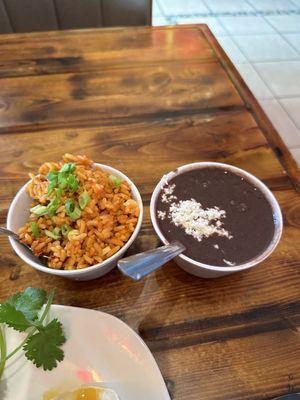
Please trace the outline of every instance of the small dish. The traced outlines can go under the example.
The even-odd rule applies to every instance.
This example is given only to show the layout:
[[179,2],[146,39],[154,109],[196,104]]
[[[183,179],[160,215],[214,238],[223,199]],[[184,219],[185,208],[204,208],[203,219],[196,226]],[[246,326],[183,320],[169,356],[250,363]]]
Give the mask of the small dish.
[[[52,275],[56,275],[75,280],[89,280],[97,278],[104,275],[110,271],[116,266],[118,261],[133,243],[135,240],[141,228],[143,216],[143,205],[140,193],[132,181],[124,174],[116,169],[109,166],[97,163],[93,164],[112,174],[127,181],[131,188],[133,197],[137,201],[140,211],[138,221],[134,231],[130,238],[122,248],[112,256],[101,263],[83,269],[73,270],[60,270],[50,268],[41,263],[37,262],[35,258],[20,244],[10,238],[9,238],[11,245],[19,257],[26,263],[38,270]],[[30,206],[32,200],[25,190],[28,183],[28,181],[18,192],[10,205],[7,218],[7,228],[18,233],[18,229],[23,226],[28,219]]]
[[[101,386],[113,389],[118,395],[121,400],[171,400],[160,371],[152,354],[141,338],[126,324],[114,316],[98,311],[73,307],[52,305],[50,313],[52,318],[57,318],[62,322],[67,339],[63,347],[65,358],[54,370],[45,372],[41,368],[37,368],[22,355],[8,361],[0,386],[0,399],[5,400],[33,400],[42,399],[44,394],[50,390],[68,390],[75,389],[83,385],[91,386],[95,383],[101,384]],[[24,335],[7,328],[6,334],[8,347],[8,351],[16,346]]]
[[264,195],[268,201],[272,209],[275,229],[273,238],[267,248],[259,255],[245,263],[232,266],[217,266],[205,264],[192,259],[183,254],[178,255],[174,260],[179,266],[187,272],[199,277],[208,278],[214,278],[230,274],[236,272],[246,270],[255,266],[267,258],[275,249],[278,244],[281,237],[283,227],[282,214],[278,202],[270,190],[257,178],[251,174],[237,167],[227,164],[212,162],[198,162],[196,163],[188,164],[180,167],[164,176],[162,178],[155,188],[152,195],[150,205],[150,212],[152,224],[159,238],[165,245],[169,243],[161,231],[157,222],[156,211],[156,204],[158,196],[164,186],[174,177],[185,172],[197,169],[212,167],[225,169],[243,177],[259,189]]

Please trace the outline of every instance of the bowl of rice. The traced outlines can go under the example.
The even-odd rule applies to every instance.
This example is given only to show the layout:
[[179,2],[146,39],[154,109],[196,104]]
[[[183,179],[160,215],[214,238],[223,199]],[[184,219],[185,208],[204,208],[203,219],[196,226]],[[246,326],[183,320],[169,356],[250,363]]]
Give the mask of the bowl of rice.
[[41,262],[20,244],[10,238],[10,242],[14,250],[22,260],[36,269],[51,274],[77,280],[90,280],[104,275],[114,268],[119,260],[136,239],[142,224],[143,212],[143,205],[139,191],[131,180],[121,172],[109,166],[96,163],[84,156],[77,156],[70,154],[65,154],[60,162],[45,162],[39,169],[37,175],[29,174],[31,179],[17,193],[10,206],[7,219],[7,228],[19,234],[21,241],[30,246],[35,256],[47,256],[47,265]]

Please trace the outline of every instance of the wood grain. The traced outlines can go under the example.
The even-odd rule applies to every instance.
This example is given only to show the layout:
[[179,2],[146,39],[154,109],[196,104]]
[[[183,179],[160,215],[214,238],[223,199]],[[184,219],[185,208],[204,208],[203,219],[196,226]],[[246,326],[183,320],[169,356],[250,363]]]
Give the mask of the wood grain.
[[176,29],[169,29],[165,28],[155,29],[137,27],[123,30],[121,35],[119,29],[85,30],[78,31],[46,32],[18,35],[2,35],[0,42],[0,77],[36,75],[46,75],[57,73],[75,72],[123,68],[127,65],[161,65],[165,62],[178,61],[184,62],[190,60],[212,60],[216,58],[213,50],[209,45],[202,32],[194,28]]
[[[16,127],[38,124],[45,124],[49,126],[64,126],[67,121],[67,126],[76,126],[81,122],[94,120],[100,124],[109,119],[121,119],[125,117],[143,118],[148,115],[159,114],[173,115],[178,112],[183,113],[192,113],[201,109],[213,111],[228,107],[232,108],[242,107],[243,103],[231,82],[225,79],[226,75],[224,71],[217,63],[211,64],[179,64],[166,67],[132,68],[126,70],[73,74],[65,74],[12,79],[1,79],[1,87],[0,132],[9,129],[14,132]],[[166,94],[160,97],[162,91]]]
[[[280,203],[284,218],[284,230],[281,242],[270,258],[252,270],[213,280],[199,279],[187,274],[171,262],[142,282],[132,282],[115,270],[104,277],[90,282],[73,282],[39,273],[23,263],[12,251],[7,240],[0,237],[0,300],[30,285],[57,290],[56,302],[101,310],[121,318],[140,334],[154,353],[174,400],[250,400],[267,399],[300,390],[300,233],[299,173],[289,153],[253,96],[206,26],[187,26],[182,27],[95,30],[26,35],[12,35],[8,42],[0,37],[0,81],[1,86],[0,111],[0,223],[5,224],[9,204],[19,187],[26,182],[29,172],[35,171],[43,161],[59,159],[64,152],[84,154],[96,161],[112,165],[127,174],[139,186],[145,206],[145,216],[141,233],[128,253],[133,253],[159,245],[149,218],[149,202],[154,186],[163,174],[185,163],[206,160],[222,161],[236,165],[256,175],[268,185]],[[81,58],[77,63],[56,61],[73,55]],[[45,60],[44,65],[36,63],[36,59]]]

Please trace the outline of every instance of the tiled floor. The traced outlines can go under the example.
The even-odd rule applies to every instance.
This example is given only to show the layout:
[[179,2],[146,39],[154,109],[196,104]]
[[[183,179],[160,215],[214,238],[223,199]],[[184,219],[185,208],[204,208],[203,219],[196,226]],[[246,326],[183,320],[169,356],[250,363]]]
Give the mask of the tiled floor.
[[230,57],[266,112],[300,166],[300,0],[154,0],[153,19],[153,25],[163,25],[197,23],[207,23],[210,27],[227,53]]

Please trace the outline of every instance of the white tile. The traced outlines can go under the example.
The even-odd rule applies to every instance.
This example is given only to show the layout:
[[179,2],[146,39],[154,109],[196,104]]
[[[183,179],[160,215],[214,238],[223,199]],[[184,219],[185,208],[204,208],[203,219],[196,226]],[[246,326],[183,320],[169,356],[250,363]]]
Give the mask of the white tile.
[[152,19],[152,26],[161,26],[170,25],[170,23],[167,19],[167,18],[161,15],[162,16],[153,16]]
[[285,34],[284,36],[287,41],[300,53],[300,33],[298,34]]
[[234,12],[238,12],[253,11],[253,9],[246,1],[242,0],[204,0],[208,8],[215,13]]
[[247,62],[247,60],[243,54],[236,45],[230,37],[226,36],[222,37],[223,36],[218,36],[218,41],[229,57],[233,63],[243,63]]
[[275,16],[271,16],[265,17],[268,22],[278,31],[282,33],[300,33],[300,15],[279,15]]
[[293,120],[299,129],[300,129],[300,95],[298,98],[280,99],[280,102],[289,115]]
[[229,33],[234,35],[235,34],[239,35],[240,34],[257,34],[272,33],[276,33],[276,32],[267,21],[265,21],[262,17],[258,16],[230,16],[226,17],[220,17],[220,22]]
[[197,13],[197,14],[204,13],[209,13],[209,11],[202,0],[159,0],[160,2],[161,7],[166,16],[181,15],[189,15]]
[[273,125],[275,127],[287,146],[289,147],[296,146],[300,146],[300,132],[299,130],[283,108],[275,99],[270,100],[260,100],[260,103]]
[[202,23],[207,24],[212,31],[215,35],[226,35],[227,32],[225,30],[220,23],[217,18],[211,17],[202,17],[198,16],[200,17],[181,17],[175,18],[175,22],[179,24],[193,24]]
[[153,1],[152,6],[152,17],[161,16],[162,16],[162,13],[159,7],[158,1],[156,0],[157,1]]
[[300,59],[299,54],[289,45],[287,41],[282,38],[281,35],[275,34],[267,35],[253,35],[233,36],[234,40],[245,55],[251,62],[278,61],[291,60],[295,60]]
[[236,66],[241,75],[254,95],[255,95],[257,99],[261,100],[262,99],[273,99],[273,95],[260,77],[251,64],[237,64]]
[[296,148],[290,148],[289,150],[291,153],[293,157],[297,163],[299,168],[300,168],[300,147]]
[[271,11],[275,12],[276,11],[293,11],[298,9],[298,7],[289,0],[248,0],[249,3],[253,6],[255,10],[263,12],[266,11]]
[[279,97],[300,96],[300,61],[292,61],[290,62],[281,62],[259,63],[255,63],[255,68],[264,81],[271,90],[275,96]]

